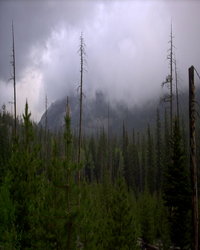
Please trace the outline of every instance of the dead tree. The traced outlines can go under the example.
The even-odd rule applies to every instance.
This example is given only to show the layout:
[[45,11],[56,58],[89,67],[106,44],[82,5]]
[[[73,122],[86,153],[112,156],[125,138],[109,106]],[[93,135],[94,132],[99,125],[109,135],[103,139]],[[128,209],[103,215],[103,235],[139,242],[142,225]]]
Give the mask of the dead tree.
[[172,25],[171,23],[171,27],[170,42],[170,53],[168,57],[170,61],[170,130],[172,136],[173,124],[173,40],[172,29]]
[[[65,122],[65,155],[67,171],[67,182],[66,187],[67,205],[67,214],[70,215],[71,215],[71,209],[70,198],[71,188],[70,184],[71,172],[70,168],[71,160],[71,150],[72,142],[71,125],[70,108],[69,99],[67,95],[66,113]],[[67,235],[67,249],[71,249],[71,238],[73,223],[71,216],[69,216],[70,219],[68,220],[67,225],[68,234]]]
[[[81,157],[81,151],[82,133],[82,124],[83,106],[83,75],[84,71],[85,53],[85,46],[82,32],[80,38],[80,45],[79,49],[80,57],[80,83],[79,87],[80,91],[80,104],[79,121],[79,128],[78,145],[78,162],[80,165]],[[80,185],[81,174],[79,170],[78,177],[78,181]]]
[[45,99],[45,142],[46,144],[47,133],[48,119],[47,114],[48,116],[48,108],[47,110],[48,104],[48,99],[46,94]]
[[194,250],[198,250],[198,226],[199,222],[198,213],[198,194],[197,175],[197,171],[196,154],[196,150],[195,129],[195,119],[196,121],[195,114],[195,94],[194,73],[194,66],[189,67],[189,119],[190,145],[190,169],[191,173],[192,193],[192,210],[193,230],[193,248]]
[[174,62],[175,68],[175,80],[176,94],[176,103],[177,115],[178,123],[179,121],[179,97],[178,86],[178,82],[177,69],[176,58]]
[[47,137],[48,131],[48,116],[47,118],[48,114],[48,99],[46,94],[45,99],[45,126],[44,130],[45,128],[44,135],[44,142],[45,150],[44,148],[45,154],[45,169],[48,170],[46,169],[47,167],[48,151],[48,135]]
[[11,80],[13,80],[14,99],[14,138],[16,138],[17,130],[17,116],[16,112],[17,108],[16,99],[16,72],[15,55],[15,46],[14,29],[14,25],[12,20],[12,53],[11,57],[12,73]]
[[173,126],[173,61],[174,63],[173,56],[173,47],[174,49],[173,43],[173,39],[172,24],[171,26],[170,39],[169,44],[170,42],[169,55],[168,54],[167,58],[169,61],[170,70],[169,74],[166,78],[166,80],[162,83],[162,87],[166,85],[169,89],[169,93],[165,98],[164,96],[164,101],[170,103],[170,133],[172,136]]
[[112,169],[110,155],[110,105],[108,101],[107,114],[107,120],[108,118],[107,123],[107,150],[108,160],[107,158],[108,162],[108,166],[110,173],[110,177],[112,177]]

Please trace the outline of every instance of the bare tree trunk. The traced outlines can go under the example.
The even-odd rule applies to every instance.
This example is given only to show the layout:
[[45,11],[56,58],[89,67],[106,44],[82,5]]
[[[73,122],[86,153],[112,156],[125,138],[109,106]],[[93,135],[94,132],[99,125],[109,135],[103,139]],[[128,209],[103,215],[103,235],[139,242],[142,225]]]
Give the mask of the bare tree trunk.
[[170,57],[169,55],[170,63],[170,131],[172,137],[173,129],[173,38],[172,29],[172,25],[171,23],[171,27],[170,42]]
[[107,161],[110,177],[111,180],[112,178],[112,166],[111,162],[110,149],[110,105],[108,101],[107,119],[108,117],[107,130],[107,157],[108,163]]
[[47,94],[45,97],[45,145],[46,145],[47,131],[47,127],[48,123],[47,114],[48,110],[47,112],[48,101]]
[[169,128],[170,134],[172,137],[173,131],[173,46],[173,36],[172,29],[172,25],[171,23],[171,28],[170,39],[169,43],[170,43],[169,53],[167,57],[168,61],[169,59],[170,72],[168,76],[167,76],[165,81],[162,83],[162,87],[164,87],[166,84],[169,89],[169,94],[163,98],[164,102],[169,102],[169,123],[170,127]]
[[[79,130],[78,147],[78,163],[80,163],[81,159],[81,149],[82,131],[82,111],[83,93],[83,73],[84,67],[83,69],[84,59],[84,53],[85,55],[84,44],[83,36],[81,33],[80,40],[80,67],[80,86],[80,105],[79,122]],[[80,170],[79,169],[78,176],[78,181],[80,185],[81,174]]]
[[176,101],[177,115],[178,123],[179,121],[179,100],[178,85],[178,81],[177,72],[176,59],[175,61],[175,76],[176,90]]
[[[71,162],[71,149],[70,149],[72,141],[71,140],[71,126],[70,128],[71,123],[69,124],[65,124],[67,130],[66,131],[66,137],[65,152],[65,156],[69,166]],[[70,199],[71,186],[70,188],[70,180],[71,174],[70,169],[68,165],[67,174],[67,183],[66,187],[67,203],[67,210],[68,216],[71,212]],[[65,249],[70,250],[71,248],[71,236],[73,224],[71,218],[70,219],[67,223],[67,233],[68,231],[67,238],[67,248]],[[68,117],[68,121],[70,121],[70,110],[69,99],[67,95],[66,115],[66,120]],[[64,121],[67,122],[67,120]]]
[[192,207],[193,227],[193,248],[194,250],[198,250],[198,219],[199,221],[198,214],[198,197],[197,176],[197,172],[196,155],[196,151],[195,130],[195,95],[194,74],[194,68],[192,65],[189,69],[189,119],[190,139],[190,169],[191,173],[192,193]]
[[11,79],[13,80],[14,97],[14,138],[16,138],[17,130],[17,123],[16,106],[17,106],[16,103],[16,73],[15,56],[15,48],[14,31],[14,25],[12,20],[12,59],[11,63],[13,70],[13,74]]
[[48,112],[47,109],[48,103],[47,94],[45,97],[45,127],[44,142],[45,150],[44,148],[45,157],[44,155],[45,159],[45,171],[47,171],[47,164],[48,152],[47,133],[48,122],[47,113]]

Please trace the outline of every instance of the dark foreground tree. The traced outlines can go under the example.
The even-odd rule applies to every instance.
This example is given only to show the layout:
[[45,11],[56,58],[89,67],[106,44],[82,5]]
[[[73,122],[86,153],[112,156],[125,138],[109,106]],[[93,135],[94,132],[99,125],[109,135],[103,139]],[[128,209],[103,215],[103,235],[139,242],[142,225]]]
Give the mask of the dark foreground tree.
[[190,232],[191,232],[190,223],[191,203],[190,199],[191,193],[191,189],[189,177],[189,169],[188,169],[182,144],[182,140],[179,126],[177,118],[174,123],[174,127],[173,136],[171,142],[171,161],[168,163],[165,175],[164,190],[164,197],[165,205],[168,209],[168,219],[169,223],[171,240],[173,245],[180,247],[182,249],[190,249],[190,241],[191,237]]

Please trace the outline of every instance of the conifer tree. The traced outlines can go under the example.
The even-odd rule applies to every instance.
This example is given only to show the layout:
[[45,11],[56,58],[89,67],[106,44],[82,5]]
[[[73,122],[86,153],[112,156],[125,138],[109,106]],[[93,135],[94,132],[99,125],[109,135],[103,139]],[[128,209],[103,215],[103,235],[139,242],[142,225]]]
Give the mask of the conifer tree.
[[84,173],[85,177],[85,180],[90,183],[92,182],[93,178],[94,163],[92,154],[90,150],[91,149],[90,147],[90,143],[88,146],[87,143],[85,143],[85,175]]
[[157,109],[156,129],[156,190],[159,192],[161,190],[162,180],[162,146],[161,129],[161,125],[159,109]]
[[26,100],[25,109],[25,114],[24,112],[23,117],[24,125],[23,123],[24,131],[24,135],[23,133],[24,139],[24,145],[27,151],[30,151],[30,144],[33,138],[33,134],[32,123],[30,119],[31,115],[31,113],[29,113],[28,107],[28,103]]
[[64,148],[64,154],[60,158],[59,151],[59,146],[57,140],[59,138],[54,138],[53,143],[50,173],[51,178],[51,182],[49,184],[50,191],[47,195],[48,201],[47,205],[49,208],[48,212],[48,216],[46,220],[47,229],[46,230],[46,237],[49,244],[49,249],[75,249],[75,224],[77,200],[77,192],[74,191],[74,180],[76,172],[75,173],[76,166],[73,162],[72,157],[72,142],[71,123],[69,102],[67,101],[64,132],[63,136]]
[[35,238],[36,234],[35,227],[34,227],[37,223],[37,218],[38,212],[36,215],[35,210],[38,205],[37,201],[38,201],[40,195],[37,189],[39,187],[36,175],[37,172],[40,168],[40,163],[38,159],[38,152],[37,148],[33,147],[34,136],[33,131],[32,123],[30,119],[31,114],[28,109],[28,104],[26,101],[25,110],[23,117],[23,124],[22,131],[23,135],[22,140],[20,140],[14,144],[12,155],[9,161],[9,168],[13,176],[14,181],[11,186],[11,196],[14,202],[15,210],[16,227],[18,236],[20,239],[19,245],[20,243],[21,248],[25,248],[30,247]]
[[3,180],[6,174],[6,166],[8,161],[10,157],[11,151],[11,144],[9,138],[9,116],[10,115],[6,114],[6,108],[4,104],[2,108],[3,109],[1,114],[0,112],[0,185]]
[[155,190],[155,173],[154,156],[154,149],[153,138],[151,134],[150,126],[148,124],[147,135],[147,185],[150,192],[153,193]]
[[116,146],[114,149],[113,156],[113,160],[112,175],[112,181],[114,182],[116,179],[118,175],[119,170],[122,169],[123,171],[124,167],[124,163],[123,154],[121,148],[120,148]]
[[14,203],[12,199],[11,192],[11,184],[13,180],[12,172],[11,174],[10,171],[7,171],[6,176],[5,175],[0,186],[0,245],[2,249],[17,249],[18,247],[18,243],[19,239],[17,236],[17,232],[15,222],[15,208]]
[[107,162],[107,140],[106,135],[104,129],[102,129],[98,142],[97,155],[97,159],[98,159],[96,163],[95,170],[96,177],[98,182],[101,182],[103,179],[106,172]]
[[190,223],[191,201],[190,203],[191,187],[189,177],[189,170],[187,167],[186,161],[183,149],[182,140],[178,120],[176,119],[174,123],[174,130],[172,139],[171,144],[171,160],[167,166],[167,169],[165,174],[164,191],[164,197],[165,205],[168,210],[168,217],[170,228],[171,240],[174,245],[179,247],[182,249],[186,249],[190,247]]
[[[72,222],[70,216],[71,218],[71,200],[70,202],[71,187],[70,182],[72,169],[71,169],[72,143],[71,125],[70,112],[69,100],[67,96],[67,98],[66,115],[64,119],[65,119],[64,141],[65,145],[65,153],[63,175],[64,173],[64,179],[63,181],[66,186],[63,186],[64,190],[66,187],[66,200],[67,218],[66,217],[67,225],[67,241],[66,245],[67,249],[70,249],[71,245],[71,244]],[[66,177],[66,181],[65,179]]]
[[123,172],[128,188],[128,190],[131,186],[131,182],[134,180],[131,180],[131,174],[129,162],[128,153],[128,147],[129,143],[128,138],[128,134],[125,128],[125,125],[123,121],[123,128],[122,149],[124,163],[124,167]]
[[139,160],[139,155],[138,153],[139,149],[136,145],[135,143],[135,139],[134,130],[133,133],[133,138],[132,143],[129,143],[128,148],[128,157],[129,169],[129,173],[130,187],[136,192],[138,192],[142,190],[142,181],[141,174],[142,176],[141,169],[141,168]]
[[135,249],[136,245],[135,229],[135,225],[128,195],[128,191],[123,177],[119,176],[114,186],[113,194],[112,195],[108,212],[109,214],[108,222],[107,227],[108,225],[107,248],[105,249],[117,249],[115,250]]
[[89,140],[89,141],[86,153],[86,159],[87,165],[86,170],[88,171],[86,175],[86,177],[87,177],[89,181],[94,181],[95,179],[95,173],[96,157],[96,145],[95,140],[93,135]]
[[156,232],[154,220],[155,212],[155,201],[153,197],[146,188],[145,190],[139,197],[138,203],[139,209],[140,222],[141,228],[141,237],[145,244],[146,243],[153,243],[155,239],[155,230]]
[[144,135],[142,138],[141,147],[141,177],[142,191],[146,190],[145,189],[146,184],[147,186],[147,162],[146,147],[146,143]]

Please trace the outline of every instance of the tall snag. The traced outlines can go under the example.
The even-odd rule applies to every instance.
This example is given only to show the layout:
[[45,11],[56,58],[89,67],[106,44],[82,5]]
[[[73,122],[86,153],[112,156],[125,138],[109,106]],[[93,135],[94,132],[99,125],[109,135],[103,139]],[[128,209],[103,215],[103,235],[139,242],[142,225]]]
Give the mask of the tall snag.
[[173,117],[173,40],[172,29],[172,25],[171,25],[170,42],[170,56],[169,54],[168,58],[170,61],[170,130],[172,136],[173,124],[173,119],[172,121]]
[[72,141],[71,124],[70,109],[69,100],[67,96],[66,114],[65,119],[65,130],[64,134],[65,146],[65,165],[67,172],[67,179],[66,190],[67,204],[67,208],[68,220],[66,226],[67,224],[67,233],[68,231],[67,238],[67,249],[71,249],[71,245],[72,229],[73,225],[71,209],[71,200],[70,202],[71,188],[70,182],[71,178],[71,167],[72,161],[71,157],[72,149]]
[[176,58],[174,62],[175,66],[175,80],[176,94],[176,103],[177,115],[178,123],[179,121],[180,116],[179,113],[180,113],[179,110],[179,98],[178,83],[177,68]]
[[193,249],[196,250],[198,249],[198,226],[199,222],[198,213],[198,195],[197,174],[196,153],[195,127],[195,95],[194,74],[194,66],[189,67],[189,122],[190,142],[190,169],[191,173],[192,193],[192,206],[193,226]]
[[48,152],[48,99],[46,94],[45,99],[45,124],[44,139],[44,150],[45,166],[45,170],[47,170],[47,166]]
[[174,48],[173,44],[173,40],[172,25],[171,26],[170,40],[169,43],[170,43],[169,54],[167,57],[167,58],[169,61],[170,70],[169,74],[166,78],[166,79],[162,84],[162,86],[168,85],[167,86],[169,89],[169,93],[164,99],[165,102],[169,102],[171,104],[169,105],[170,111],[170,115],[169,113],[170,121],[170,134],[172,137],[173,129],[173,65],[174,61],[173,56],[173,48]]
[[[80,91],[80,105],[79,122],[79,128],[78,145],[78,163],[80,163],[81,159],[81,148],[82,130],[82,124],[83,104],[83,74],[84,70],[85,54],[85,46],[82,32],[80,38],[80,45],[79,49],[80,57],[80,87],[79,85]],[[79,183],[80,185],[81,174],[79,169],[78,178]]]
[[14,25],[12,20],[12,48],[11,63],[13,72],[12,73],[11,80],[13,80],[14,97],[14,138],[16,138],[17,124],[16,106],[16,73],[15,56],[15,47],[14,30]]

